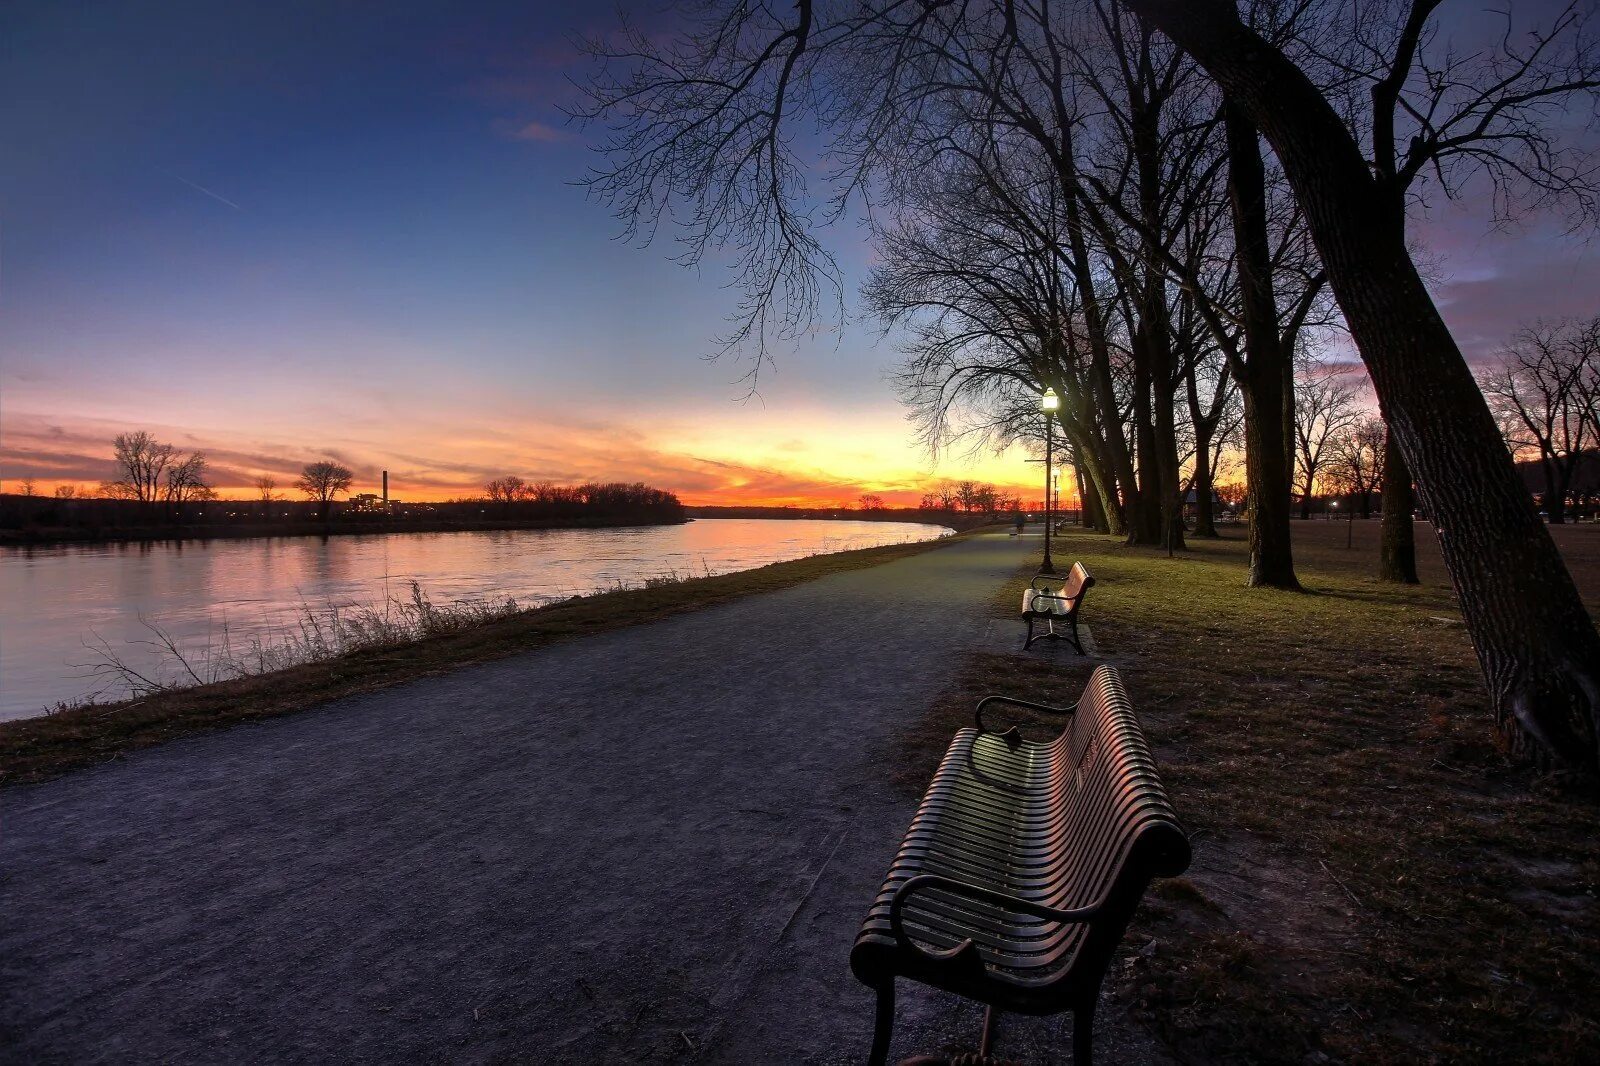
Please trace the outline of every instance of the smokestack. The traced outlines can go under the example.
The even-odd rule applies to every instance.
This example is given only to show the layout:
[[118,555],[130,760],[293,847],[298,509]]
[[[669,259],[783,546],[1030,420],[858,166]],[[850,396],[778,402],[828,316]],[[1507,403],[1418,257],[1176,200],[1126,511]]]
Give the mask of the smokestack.
[[387,507],[389,500],[389,491],[388,484],[389,478],[387,469],[382,472],[382,497],[384,506]]

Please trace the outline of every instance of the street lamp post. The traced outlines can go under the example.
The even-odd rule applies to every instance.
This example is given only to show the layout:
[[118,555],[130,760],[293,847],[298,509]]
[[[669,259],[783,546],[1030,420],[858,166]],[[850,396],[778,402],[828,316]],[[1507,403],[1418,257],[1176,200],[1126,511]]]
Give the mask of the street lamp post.
[[1044,414],[1046,451],[1045,464],[1045,511],[1044,554],[1041,573],[1055,574],[1051,551],[1052,501],[1052,482],[1051,478],[1053,454],[1052,449],[1053,435],[1051,422],[1055,411],[1059,408],[1059,398],[1052,388],[1047,387],[1040,400],[1040,410]]

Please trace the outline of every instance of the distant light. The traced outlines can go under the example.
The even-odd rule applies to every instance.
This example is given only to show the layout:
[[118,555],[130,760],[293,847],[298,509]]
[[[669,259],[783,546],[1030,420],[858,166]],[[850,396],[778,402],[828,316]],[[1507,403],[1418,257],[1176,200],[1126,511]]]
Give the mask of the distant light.
[[1052,412],[1059,409],[1060,402],[1059,398],[1052,388],[1047,388],[1041,398],[1040,403],[1040,409],[1045,412]]

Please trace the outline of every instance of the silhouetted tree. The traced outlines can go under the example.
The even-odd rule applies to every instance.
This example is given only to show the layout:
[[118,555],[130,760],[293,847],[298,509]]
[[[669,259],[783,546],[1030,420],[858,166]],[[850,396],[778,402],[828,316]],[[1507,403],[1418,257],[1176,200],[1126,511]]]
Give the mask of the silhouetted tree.
[[320,517],[326,522],[330,516],[332,499],[336,493],[348,491],[353,481],[353,472],[348,468],[332,460],[324,460],[306,464],[296,482],[297,488],[310,499],[319,503]]
[[175,459],[167,467],[163,480],[162,500],[170,504],[181,504],[188,501],[215,499],[215,493],[206,482],[207,461],[202,453],[196,452],[184,457]]
[[149,504],[155,502],[161,493],[167,468],[176,461],[180,461],[175,448],[169,443],[158,442],[147,430],[118,434],[114,441],[114,461],[119,476],[105,486],[110,495]]
[[528,486],[522,478],[512,475],[492,480],[485,484],[485,489],[490,501],[509,506],[514,502],[526,498]]

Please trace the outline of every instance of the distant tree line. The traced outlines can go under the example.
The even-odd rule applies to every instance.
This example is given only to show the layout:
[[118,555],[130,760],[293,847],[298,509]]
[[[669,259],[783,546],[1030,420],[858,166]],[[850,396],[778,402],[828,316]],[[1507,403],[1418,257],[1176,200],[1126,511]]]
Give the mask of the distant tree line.
[[1021,498],[1015,494],[1008,494],[991,484],[970,480],[943,483],[932,491],[923,494],[920,503],[921,508],[925,510],[957,511],[968,514],[977,513],[992,515],[1023,510]]

